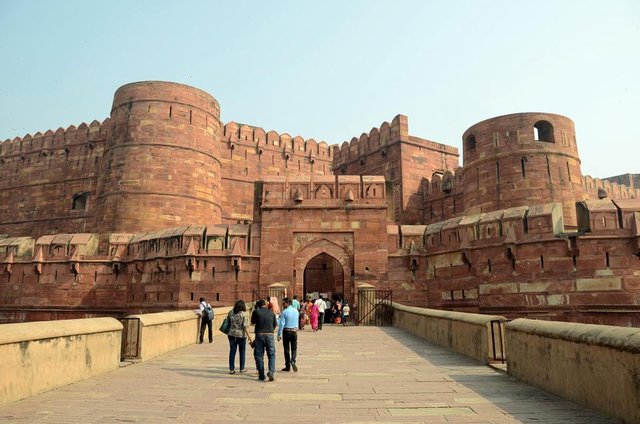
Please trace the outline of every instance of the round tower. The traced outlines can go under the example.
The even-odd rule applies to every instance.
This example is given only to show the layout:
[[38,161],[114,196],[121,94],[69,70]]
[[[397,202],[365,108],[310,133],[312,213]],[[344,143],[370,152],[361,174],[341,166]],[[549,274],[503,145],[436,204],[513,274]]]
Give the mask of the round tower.
[[465,213],[479,213],[515,207],[561,202],[563,206],[565,228],[576,228],[575,201],[584,199],[585,193],[582,177],[573,121],[567,117],[545,113],[519,113],[492,118],[473,125],[463,133],[463,152],[465,191],[464,195]]
[[219,132],[221,126],[219,104],[212,96],[196,88],[176,83],[152,81],[132,83],[122,86],[115,92],[111,116],[112,128],[107,140],[98,186],[98,207],[101,223],[99,227],[101,232],[144,232],[191,224],[211,225],[221,222],[220,189]]

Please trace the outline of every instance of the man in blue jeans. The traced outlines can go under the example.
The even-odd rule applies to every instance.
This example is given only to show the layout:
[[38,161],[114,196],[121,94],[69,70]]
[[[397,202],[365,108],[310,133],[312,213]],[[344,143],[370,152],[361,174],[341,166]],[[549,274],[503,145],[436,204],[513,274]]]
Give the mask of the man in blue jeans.
[[[251,318],[251,324],[255,325],[255,339],[254,356],[259,376],[259,380],[264,381],[267,376],[269,381],[274,381],[275,367],[275,343],[273,333],[277,325],[276,317],[272,310],[266,309],[266,303],[264,299],[260,299],[256,304],[257,308],[253,312]],[[264,354],[266,349],[268,360],[268,372],[265,378],[264,365]]]
[[293,369],[294,373],[298,371],[296,363],[297,349],[297,333],[299,322],[299,312],[293,305],[291,301],[287,296],[283,300],[283,305],[284,309],[278,321],[278,341],[283,340],[283,345],[285,361],[285,367],[281,370],[287,372]]

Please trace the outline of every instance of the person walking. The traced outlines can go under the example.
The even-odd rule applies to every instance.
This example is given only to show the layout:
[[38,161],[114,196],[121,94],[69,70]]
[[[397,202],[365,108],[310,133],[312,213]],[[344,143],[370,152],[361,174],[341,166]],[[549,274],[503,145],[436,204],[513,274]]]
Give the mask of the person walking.
[[318,326],[319,316],[318,307],[316,303],[312,303],[310,309],[310,324],[312,328],[312,331],[315,332],[318,330]]
[[[253,311],[251,318],[251,324],[255,325],[254,356],[257,370],[259,375],[258,380],[264,381],[267,376],[269,381],[274,381],[275,369],[275,345],[273,333],[277,325],[276,317],[272,310],[267,309],[266,303],[264,299],[260,299],[257,303],[257,309]],[[264,354],[266,350],[268,361],[268,371],[265,378],[264,361]]]
[[289,372],[292,368],[294,372],[299,371],[296,364],[297,350],[297,333],[299,322],[299,313],[297,309],[293,307],[291,300],[287,296],[283,300],[283,305],[284,309],[278,321],[278,341],[283,340],[283,345],[285,362],[285,366],[281,371]]
[[318,308],[318,330],[322,330],[323,322],[325,318],[325,314],[326,304],[323,298],[319,297],[316,301],[315,304]]
[[242,300],[236,301],[233,309],[228,316],[230,325],[228,334],[227,332],[230,347],[229,358],[229,370],[230,374],[235,374],[235,359],[236,353],[239,349],[239,359],[240,373],[246,372],[245,364],[246,354],[246,345],[249,323],[249,319],[246,310],[246,303]]
[[302,304],[299,310],[299,330],[304,330],[305,325],[307,318],[306,308],[304,304]]
[[344,299],[344,304],[342,308],[342,325],[347,327],[350,314],[350,306],[347,299]]
[[199,344],[203,343],[205,328],[208,328],[208,337],[209,343],[213,343],[213,339],[212,324],[214,316],[214,312],[210,304],[207,303],[204,297],[200,297],[199,311],[195,312],[201,317],[200,331],[199,336]]
[[301,305],[297,298],[297,295],[294,295],[291,304],[292,305],[294,309],[298,310],[300,313]]

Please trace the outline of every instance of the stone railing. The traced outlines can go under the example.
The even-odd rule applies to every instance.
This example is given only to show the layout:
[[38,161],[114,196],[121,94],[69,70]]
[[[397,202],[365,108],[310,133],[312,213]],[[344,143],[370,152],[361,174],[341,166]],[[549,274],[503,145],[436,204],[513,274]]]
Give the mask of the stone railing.
[[[61,320],[0,325],[0,404],[12,402],[120,368],[123,325],[115,318],[90,318],[85,319]],[[197,342],[200,319],[193,310],[134,315],[127,317],[139,320],[139,360],[146,360],[162,354]],[[219,328],[231,307],[216,308],[213,326],[214,336],[220,336]]]
[[56,321],[9,324],[0,324],[0,403],[7,403],[22,399],[59,387],[117,369],[119,368],[122,325],[114,318],[93,318]]
[[[185,346],[196,343],[199,332],[200,319],[193,310],[165,312],[128,316],[128,318],[136,318],[140,320],[140,360],[146,360]],[[214,336],[220,335],[219,328],[231,307],[214,308],[215,314],[213,325]],[[209,340],[205,331],[205,343]]]
[[603,413],[617,418],[626,423],[640,423],[640,328],[632,328],[522,319],[516,319],[506,325],[506,341],[508,348],[507,365],[508,373],[516,378],[584,406],[595,409]]
[[[494,354],[493,346],[500,344],[493,341],[491,326],[492,321],[505,322],[506,318],[499,316],[486,315],[437,310],[406,306],[393,302],[393,325],[409,332],[425,340],[448,348],[455,352],[472,358],[484,363],[488,363]],[[497,333],[494,337],[501,337]],[[389,307],[388,301],[385,307]]]

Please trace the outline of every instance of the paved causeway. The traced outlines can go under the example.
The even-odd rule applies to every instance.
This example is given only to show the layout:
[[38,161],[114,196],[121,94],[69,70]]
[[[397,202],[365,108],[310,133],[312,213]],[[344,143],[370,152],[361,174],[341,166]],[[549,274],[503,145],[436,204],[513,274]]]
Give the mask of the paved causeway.
[[258,382],[252,357],[248,355],[249,373],[230,375],[227,368],[228,344],[226,337],[216,337],[214,344],[192,345],[147,362],[134,364],[96,378],[80,382],[15,403],[0,408],[0,422],[37,423],[112,423],[135,422],[158,423],[219,423],[243,421],[254,423],[370,423],[374,422],[455,423],[610,423],[615,421],[510,378],[504,374],[419,339],[399,329],[387,327],[326,327],[319,333],[305,331],[299,334],[298,373],[279,372],[283,365],[281,345],[277,345],[277,372],[275,382]]

